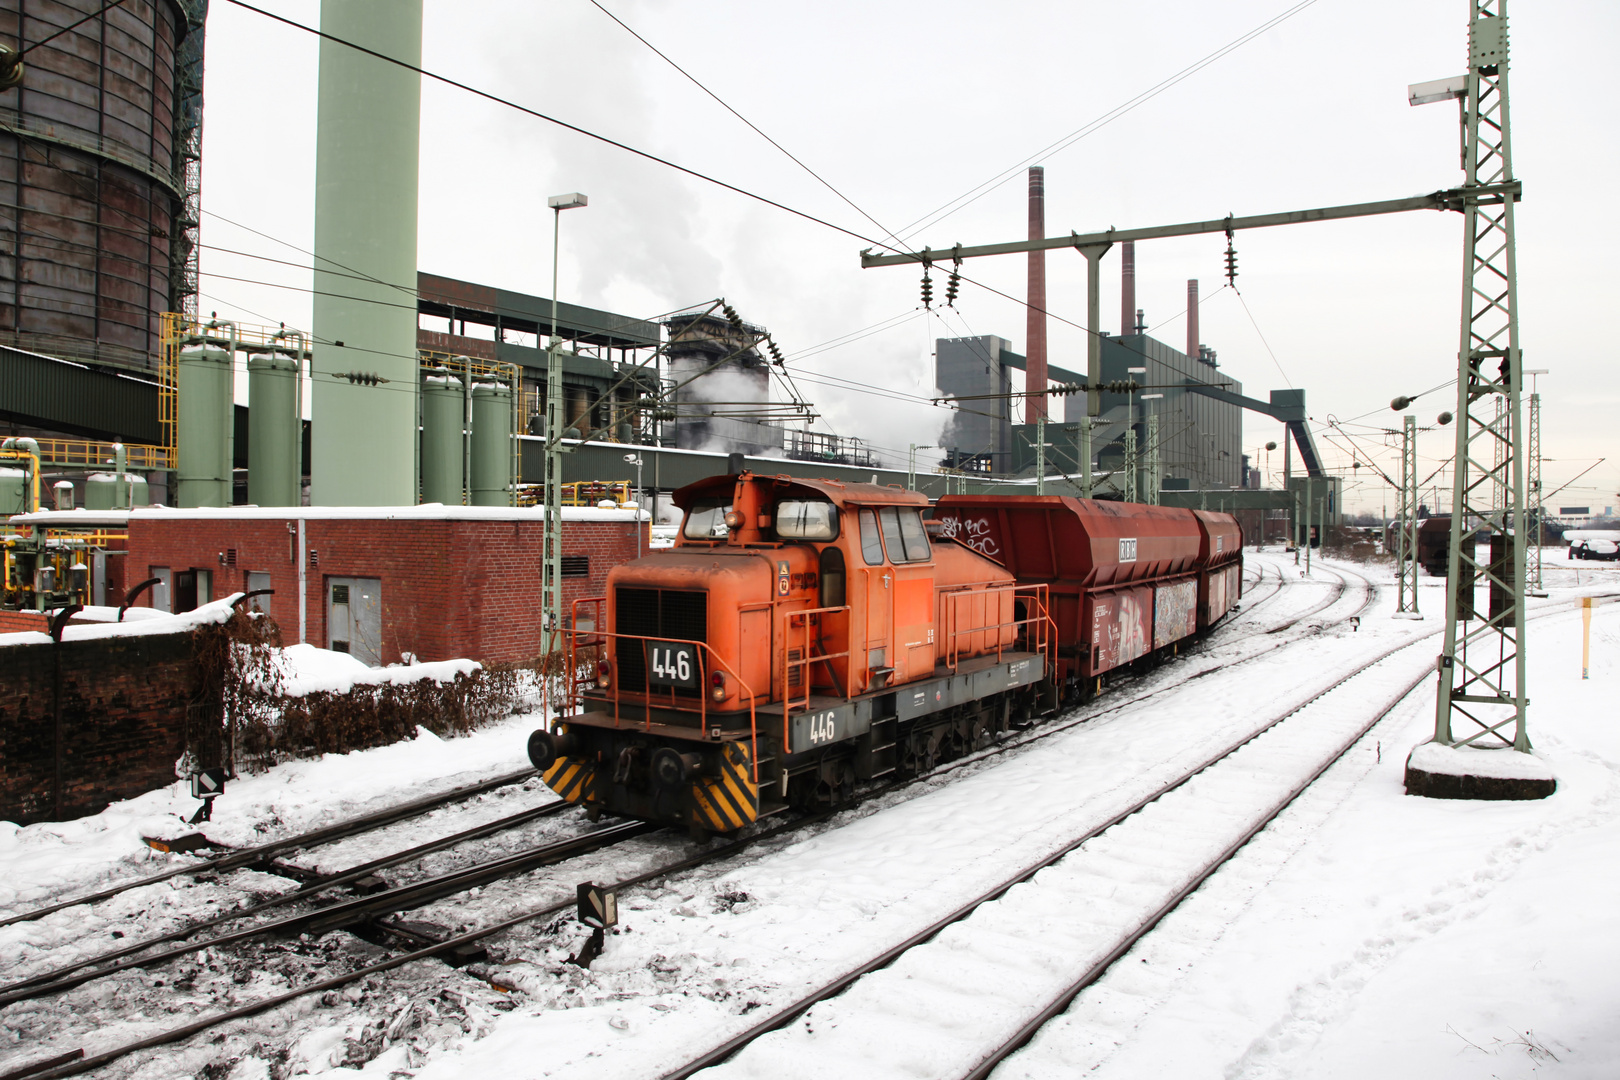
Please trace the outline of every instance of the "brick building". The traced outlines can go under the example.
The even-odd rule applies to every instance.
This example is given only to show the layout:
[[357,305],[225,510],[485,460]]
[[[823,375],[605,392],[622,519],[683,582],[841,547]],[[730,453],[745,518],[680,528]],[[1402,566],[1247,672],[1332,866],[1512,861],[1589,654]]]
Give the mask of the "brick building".
[[[408,653],[423,661],[463,657],[494,662],[529,660],[541,651],[541,565],[543,517],[542,509],[424,505],[411,507],[335,507],[178,509],[154,508],[129,511],[127,574],[131,585],[155,576],[163,582],[138,598],[138,605],[180,612],[234,592],[274,589],[259,601],[279,622],[285,640],[347,651],[373,665],[398,662]],[[646,552],[646,523],[630,510],[563,508],[564,610],[577,598],[602,595],[609,569]]]

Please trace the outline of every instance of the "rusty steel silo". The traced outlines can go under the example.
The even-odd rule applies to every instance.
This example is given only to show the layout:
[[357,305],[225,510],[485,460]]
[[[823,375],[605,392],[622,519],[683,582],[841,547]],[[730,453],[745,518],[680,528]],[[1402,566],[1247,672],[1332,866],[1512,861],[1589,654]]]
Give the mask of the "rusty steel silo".
[[0,0],[0,42],[24,51],[22,84],[0,92],[0,342],[51,354],[140,368],[156,366],[162,311],[196,312],[196,258],[201,131],[203,31],[207,0],[129,0],[112,7],[99,0]]

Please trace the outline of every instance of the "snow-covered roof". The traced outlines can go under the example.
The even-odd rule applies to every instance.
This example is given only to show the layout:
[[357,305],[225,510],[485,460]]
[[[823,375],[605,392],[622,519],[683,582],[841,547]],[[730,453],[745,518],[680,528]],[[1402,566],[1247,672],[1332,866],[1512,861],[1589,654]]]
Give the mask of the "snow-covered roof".
[[7,523],[14,525],[39,526],[53,528],[75,528],[121,526],[126,525],[130,514],[128,510],[87,510],[81,507],[71,510],[42,510],[37,512],[14,515],[7,519]]
[[[124,622],[105,621],[107,608],[89,608],[79,614],[98,620],[93,625],[70,625],[63,628],[63,642],[83,641],[111,638],[170,634],[189,631],[203,625],[224,623],[231,615],[231,604],[241,593],[233,594],[180,614],[155,613],[150,609],[130,608],[126,613]],[[38,630],[0,634],[0,648],[18,645],[49,643],[51,639],[48,633]],[[116,609],[110,609],[112,618],[116,620]]]
[[[151,507],[130,511],[131,521],[154,521],[187,519],[210,520],[400,520],[437,521],[544,521],[544,507],[460,506],[433,503],[413,506],[351,506],[187,508]],[[563,520],[618,522],[637,521],[638,511],[589,507],[562,507],[561,512]],[[640,520],[646,520],[647,511],[639,511]]]

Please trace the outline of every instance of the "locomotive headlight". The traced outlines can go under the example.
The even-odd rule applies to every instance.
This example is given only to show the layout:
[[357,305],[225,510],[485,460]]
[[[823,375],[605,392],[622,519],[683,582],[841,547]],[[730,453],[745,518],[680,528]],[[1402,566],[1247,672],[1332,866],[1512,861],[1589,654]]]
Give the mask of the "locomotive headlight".
[[733,530],[741,529],[744,521],[743,513],[733,510],[726,513],[724,521],[728,529]]
[[711,695],[714,701],[719,702],[724,700],[727,696],[727,692],[724,673],[715,670],[711,675]]
[[611,666],[608,660],[604,659],[598,662],[596,672],[598,685],[603,688],[608,688],[611,684]]

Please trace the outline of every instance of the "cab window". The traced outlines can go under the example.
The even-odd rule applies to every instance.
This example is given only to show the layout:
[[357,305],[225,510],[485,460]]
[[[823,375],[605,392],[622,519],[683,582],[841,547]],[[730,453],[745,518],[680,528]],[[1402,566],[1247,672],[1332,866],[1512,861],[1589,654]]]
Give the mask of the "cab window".
[[729,502],[722,500],[705,500],[695,503],[688,512],[682,532],[685,538],[699,540],[725,539],[728,535],[728,530],[725,524],[725,516],[731,509]]
[[890,561],[899,564],[907,561],[900,530],[897,507],[883,507],[878,512],[884,542]]
[[777,504],[774,516],[775,530],[778,538],[785,540],[831,541],[837,538],[837,512],[832,503],[822,500],[784,500]]
[[860,529],[863,559],[867,565],[879,565],[883,563],[883,549],[880,537],[876,512],[869,509],[859,510]]
[[905,559],[910,562],[928,562],[933,556],[919,510],[900,507],[898,514],[901,535],[905,550]]

